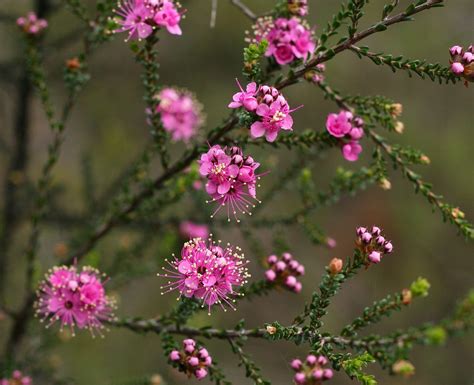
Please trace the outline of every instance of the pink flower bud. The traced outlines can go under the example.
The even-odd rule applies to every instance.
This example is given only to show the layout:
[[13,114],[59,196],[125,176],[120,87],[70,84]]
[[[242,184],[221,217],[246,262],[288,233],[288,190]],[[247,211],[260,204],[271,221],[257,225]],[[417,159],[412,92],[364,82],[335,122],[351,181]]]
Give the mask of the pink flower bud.
[[317,369],[313,371],[312,374],[315,379],[322,379],[323,377],[324,371],[321,369]]
[[198,380],[200,380],[206,377],[208,373],[206,369],[202,368],[200,368],[195,371],[195,375]]
[[183,346],[186,347],[188,345],[190,345],[194,347],[196,343],[193,339],[186,339],[184,340],[183,341]]
[[379,227],[375,226],[373,226],[371,230],[372,235],[377,236],[381,234],[381,229]]
[[186,345],[184,349],[186,353],[191,354],[194,352],[195,348],[195,347],[196,346],[188,344],[190,345]]
[[291,363],[291,367],[296,371],[300,370],[302,366],[302,364],[301,360],[297,359],[294,359]]
[[462,74],[464,71],[464,67],[461,63],[457,62],[453,62],[451,66],[451,69],[454,74]]
[[285,281],[285,285],[290,288],[292,288],[296,285],[297,281],[297,279],[293,276],[288,276]]
[[372,251],[368,256],[368,259],[373,263],[379,263],[381,259],[381,255],[380,252],[376,251]]
[[191,367],[192,366],[197,366],[199,363],[199,359],[197,357],[193,356],[188,359],[188,362]]
[[391,242],[386,242],[388,243],[385,243],[384,247],[384,251],[387,253],[391,253],[393,249],[393,246]]
[[296,271],[300,265],[298,261],[294,260],[293,260],[289,262],[289,266],[292,270]]
[[276,276],[276,273],[272,270],[268,270],[265,272],[265,276],[267,280],[271,282],[275,280]]
[[330,369],[324,369],[323,377],[326,379],[331,379],[333,376],[333,371]]
[[367,233],[362,234],[361,238],[364,243],[370,243],[371,239],[372,239],[372,235],[370,233],[366,232]]
[[314,355],[311,354],[307,356],[306,359],[307,364],[311,366],[315,365],[317,361],[317,357]]
[[212,358],[213,357],[209,356],[205,358],[204,364],[207,366],[211,366],[212,364]]
[[368,230],[364,227],[358,227],[356,230],[356,232],[358,236],[361,236]]
[[283,261],[287,262],[287,263],[292,260],[292,256],[291,254],[286,252],[287,253],[283,253],[282,256]]
[[294,382],[295,380],[296,384],[301,385],[305,384],[306,378],[305,374],[301,372],[297,373],[296,373],[294,377]]
[[322,355],[318,357],[318,363],[323,366],[324,364],[325,366],[328,362],[328,360],[324,355],[323,357]]
[[180,359],[180,355],[179,351],[175,350],[174,350],[170,353],[169,358],[172,361],[179,361]]
[[199,356],[203,359],[207,358],[209,355],[208,351],[206,350],[208,349],[202,348],[199,351]]
[[463,51],[463,48],[461,46],[455,45],[449,49],[451,56],[461,55]]
[[382,236],[378,236],[376,239],[376,243],[381,246],[383,246],[385,242],[385,238]]
[[284,271],[286,268],[286,263],[282,261],[278,261],[276,264],[276,267],[277,271]]
[[296,270],[299,275],[304,275],[305,273],[305,269],[303,265],[299,265],[297,269]]
[[272,265],[276,263],[278,259],[276,255],[270,255],[267,259],[268,264]]
[[300,293],[302,289],[302,285],[301,282],[297,282],[293,288],[293,291],[296,293]]

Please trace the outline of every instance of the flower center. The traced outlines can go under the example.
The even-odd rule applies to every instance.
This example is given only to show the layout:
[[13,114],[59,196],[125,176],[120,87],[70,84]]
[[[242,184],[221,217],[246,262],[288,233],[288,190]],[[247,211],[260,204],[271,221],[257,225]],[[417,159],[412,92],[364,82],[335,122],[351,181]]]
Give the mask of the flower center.
[[283,120],[286,116],[286,114],[280,111],[276,111],[272,118],[272,122],[278,122]]
[[218,163],[220,164],[217,164],[213,167],[212,172],[216,175],[222,174],[226,167],[227,166],[223,163]]
[[65,308],[69,310],[73,308],[73,304],[71,300],[70,302],[69,300],[65,302]]

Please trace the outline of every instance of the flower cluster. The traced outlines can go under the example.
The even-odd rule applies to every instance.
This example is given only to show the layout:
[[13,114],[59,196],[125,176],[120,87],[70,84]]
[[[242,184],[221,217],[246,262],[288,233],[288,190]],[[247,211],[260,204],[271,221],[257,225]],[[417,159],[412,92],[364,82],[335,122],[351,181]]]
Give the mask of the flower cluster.
[[182,31],[179,25],[182,15],[178,10],[179,4],[175,3],[171,0],[123,0],[119,2],[119,8],[114,12],[119,16],[116,20],[120,27],[114,32],[128,32],[129,34],[127,41],[131,39],[144,39],[150,36],[155,29],[165,27],[170,34],[181,35]]
[[176,258],[173,254],[174,260],[170,261],[166,260],[171,269],[163,267],[164,273],[157,276],[174,280],[161,287],[166,292],[177,290],[186,297],[202,299],[203,305],[208,305],[209,315],[211,306],[217,303],[226,311],[225,304],[235,310],[232,297],[236,295],[233,287],[239,287],[246,283],[249,276],[246,266],[248,262],[244,260],[244,256],[239,247],[232,248],[229,244],[224,248],[211,241],[207,242],[199,237],[185,243],[181,252],[181,258]]
[[451,71],[455,74],[459,76],[463,76],[467,81],[474,81],[474,48],[472,44],[465,50],[460,46],[456,45],[450,48],[451,61],[450,59],[451,67]]
[[177,141],[181,140],[187,142],[196,135],[197,131],[202,124],[203,120],[201,111],[203,106],[189,92],[172,88],[165,88],[157,95],[158,103],[155,110],[160,116],[160,119],[164,129],[172,135],[172,140]]
[[199,381],[207,376],[208,372],[206,368],[212,365],[212,358],[206,349],[202,347],[196,348],[196,341],[192,339],[185,339],[183,342],[183,351],[173,350],[169,355],[169,359],[173,364],[177,366],[179,370],[186,373],[190,378],[193,374]]
[[12,372],[11,378],[6,378],[0,379],[0,385],[30,385],[33,383],[31,377],[23,375],[22,371],[16,370]]
[[207,178],[206,189],[207,193],[212,197],[212,201],[219,204],[212,217],[224,206],[226,206],[229,221],[232,213],[237,222],[241,222],[236,216],[238,211],[251,215],[251,207],[255,207],[251,200],[258,201],[256,197],[256,192],[257,182],[260,178],[261,174],[255,174],[260,164],[254,160],[251,156],[244,156],[240,147],[222,148],[218,144],[211,147],[207,153],[201,155],[199,163],[200,167],[199,171],[201,175]]
[[293,120],[290,114],[302,106],[290,110],[289,105],[284,96],[274,87],[266,85],[259,86],[254,82],[249,83],[244,90],[237,80],[240,91],[233,95],[233,101],[227,106],[230,108],[238,108],[242,107],[248,111],[257,115],[258,119],[251,126],[251,137],[256,138],[264,136],[268,142],[273,142],[277,137],[280,130],[292,130]]
[[305,363],[298,359],[294,359],[291,363],[291,368],[296,372],[294,379],[295,384],[300,385],[319,385],[325,380],[331,379],[333,376],[333,371],[328,368],[324,368],[328,363],[328,359],[322,355],[318,356],[311,354],[306,357]]
[[62,266],[51,269],[45,279],[40,285],[37,294],[38,298],[35,304],[37,314],[44,320],[49,319],[48,327],[56,322],[60,322],[61,328],[68,326],[73,334],[76,326],[80,329],[88,328],[94,334],[95,330],[100,334],[104,328],[103,322],[113,320],[113,311],[115,306],[112,300],[105,295],[104,283],[98,270],[87,266],[80,271],[74,266]]
[[315,70],[307,71],[304,76],[306,80],[312,83],[317,84],[318,84],[324,81],[325,77],[324,78],[324,74],[326,67],[324,63],[320,63],[319,65],[318,63],[314,69]]
[[17,26],[19,26],[26,34],[34,35],[38,34],[48,26],[48,22],[46,20],[38,18],[34,12],[29,12],[26,17],[19,17],[16,22]]
[[288,10],[290,13],[295,15],[302,16],[306,16],[308,13],[308,5],[307,0],[288,0],[287,4]]
[[200,238],[207,239],[209,236],[209,227],[204,224],[199,224],[189,221],[183,221],[180,225],[180,232],[183,237],[187,239]]
[[313,33],[306,22],[297,17],[293,17],[289,19],[283,18],[278,18],[274,20],[270,17],[259,18],[253,27],[254,37],[246,41],[259,43],[263,40],[268,41],[268,47],[265,53],[266,57],[273,57],[279,65],[283,65],[291,63],[296,60],[300,59],[304,60],[314,52],[316,45]]
[[267,262],[270,267],[265,273],[265,276],[267,280],[281,285],[296,293],[302,292],[302,285],[296,277],[304,275],[305,271],[304,266],[294,259],[290,253],[283,253],[280,259],[276,255],[272,255],[267,258]]
[[352,162],[357,160],[362,151],[362,147],[359,143],[359,140],[363,137],[364,133],[363,127],[364,123],[360,117],[354,117],[351,112],[342,109],[338,114],[332,113],[328,115],[326,123],[327,131],[333,136],[341,140],[342,152],[345,159]]
[[382,231],[378,226],[374,226],[369,230],[364,227],[358,227],[356,231],[358,238],[356,243],[360,250],[367,256],[368,262],[376,264],[380,262],[384,254],[390,254],[393,250],[393,246],[391,242],[385,239],[386,238],[382,235]]

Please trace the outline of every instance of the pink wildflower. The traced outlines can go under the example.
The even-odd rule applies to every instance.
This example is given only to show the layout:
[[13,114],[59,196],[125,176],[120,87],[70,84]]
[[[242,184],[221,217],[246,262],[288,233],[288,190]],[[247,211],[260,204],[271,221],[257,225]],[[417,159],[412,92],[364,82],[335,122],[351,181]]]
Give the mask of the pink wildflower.
[[362,151],[362,147],[358,142],[352,141],[354,142],[350,142],[343,145],[342,150],[343,155],[346,160],[353,162],[358,160],[359,155]]
[[115,11],[118,16],[117,23],[121,26],[114,32],[129,32],[127,40],[134,39],[144,39],[150,36],[156,28],[165,27],[170,34],[181,35],[181,30],[179,24],[182,15],[177,11],[177,5],[171,0],[122,0],[119,4],[119,9]]
[[181,235],[188,239],[195,238],[200,238],[207,239],[209,236],[209,229],[207,225],[194,223],[190,221],[185,221],[180,224],[180,231]]
[[179,371],[186,373],[190,378],[193,374],[198,380],[200,380],[207,376],[208,372],[207,368],[212,365],[212,358],[204,347],[196,347],[196,342],[192,339],[185,339],[183,342],[183,350],[174,350],[169,354],[169,358],[173,366],[177,367]]
[[38,298],[35,304],[37,314],[44,320],[49,319],[48,327],[58,321],[61,327],[68,326],[74,334],[74,327],[81,329],[88,328],[94,335],[94,330],[100,333],[104,328],[103,323],[114,318],[113,314],[114,304],[112,300],[105,295],[104,283],[98,270],[91,267],[85,267],[79,272],[75,266],[69,267],[56,267],[46,275],[46,280],[41,283],[38,290]]
[[24,32],[31,35],[35,35],[38,34],[48,26],[48,22],[43,19],[39,19],[34,12],[29,12],[26,17],[19,17],[16,22],[17,26],[23,29]]
[[181,253],[181,257],[167,262],[172,269],[163,267],[164,273],[157,276],[173,279],[161,288],[169,292],[177,289],[182,297],[202,299],[203,306],[207,305],[209,313],[212,305],[217,303],[226,311],[224,304],[235,310],[234,301],[232,297],[237,295],[233,287],[239,287],[245,284],[249,275],[245,266],[248,262],[244,258],[240,248],[235,247],[235,251],[229,244],[225,249],[211,241],[207,242],[200,238],[195,238],[184,244]]
[[343,155],[345,159],[352,162],[357,160],[362,151],[362,147],[359,143],[359,140],[363,137],[364,133],[363,127],[364,123],[360,117],[354,117],[352,113],[342,109],[338,114],[332,113],[328,115],[326,123],[327,131],[333,136],[339,139]]
[[263,18],[258,19],[254,28],[254,37],[253,41],[258,42],[264,39],[268,41],[268,47],[265,56],[273,56],[278,64],[283,65],[288,64],[296,60],[301,59],[305,60],[310,55],[314,52],[316,45],[312,32],[306,22],[303,21],[297,17],[293,17],[289,19],[283,18],[278,18],[274,21],[270,18]]
[[292,361],[291,366],[296,373],[294,379],[295,384],[300,385],[314,385],[319,384],[323,381],[331,379],[333,376],[333,372],[330,368],[325,368],[329,361],[326,357],[321,355],[317,356],[311,354],[306,357],[304,364],[301,360],[297,359]]
[[382,230],[378,226],[374,226],[370,229],[363,227],[359,227],[356,229],[357,239],[356,243],[358,247],[366,257],[367,259],[366,263],[368,264],[372,263],[375,264],[379,263],[385,254],[390,254],[393,250],[393,246],[391,242],[387,240],[382,234]]
[[451,58],[450,63],[450,68],[452,73],[458,76],[463,76],[466,81],[466,86],[468,81],[474,81],[474,49],[471,44],[465,51],[461,46],[456,45],[450,48],[450,54]]
[[171,134],[174,141],[181,141],[187,142],[196,135],[197,131],[202,124],[203,121],[201,113],[202,107],[196,100],[191,93],[173,88],[165,88],[156,96],[159,101],[156,107],[156,113],[160,114],[161,122],[165,130]]
[[289,104],[281,93],[274,87],[266,85],[258,86],[253,82],[248,84],[245,92],[239,82],[236,81],[241,91],[233,95],[233,101],[227,106],[230,108],[238,108],[242,107],[251,113],[255,113],[258,120],[251,125],[251,136],[254,138],[265,136],[267,141],[272,142],[276,139],[280,130],[292,130],[293,120],[290,114],[301,107],[290,109]]
[[250,200],[257,200],[256,195],[257,182],[261,175],[255,173],[260,165],[250,156],[244,156],[240,147],[222,148],[218,145],[210,147],[208,152],[202,155],[199,162],[200,166],[200,174],[207,178],[206,189],[207,193],[212,197],[212,202],[218,202],[219,206],[211,217],[213,217],[223,206],[227,206],[228,219],[230,220],[231,211],[238,223],[237,211],[251,215],[250,206],[255,207]]
[[302,292],[302,284],[298,281],[297,277],[304,275],[305,271],[304,266],[294,259],[290,253],[283,253],[280,259],[276,255],[272,255],[267,258],[267,262],[270,268],[264,273],[267,281],[273,282],[286,288],[296,293]]

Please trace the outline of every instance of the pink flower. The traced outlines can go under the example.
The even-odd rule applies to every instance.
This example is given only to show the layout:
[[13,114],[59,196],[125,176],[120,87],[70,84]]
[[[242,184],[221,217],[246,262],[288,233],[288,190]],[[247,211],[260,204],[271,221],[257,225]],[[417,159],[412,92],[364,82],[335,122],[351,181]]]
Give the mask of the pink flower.
[[367,265],[371,263],[376,264],[380,262],[385,254],[390,254],[393,250],[393,246],[391,242],[387,240],[382,234],[382,230],[376,226],[372,226],[372,228],[368,229],[365,227],[360,227],[356,229],[357,239],[356,243],[358,247],[366,257],[367,259],[366,263]]
[[151,35],[156,28],[165,27],[170,34],[181,35],[181,30],[179,24],[182,15],[177,11],[175,3],[170,0],[120,0],[118,9],[114,12],[119,16],[116,21],[121,26],[114,32],[129,32],[127,40],[134,39],[145,39]]
[[293,17],[289,19],[283,18],[277,18],[274,22],[272,18],[259,18],[254,27],[254,39],[250,41],[259,42],[264,39],[268,41],[269,44],[265,56],[273,56],[278,64],[283,65],[288,64],[298,59],[305,59],[314,52],[316,45],[313,35],[307,24],[297,17]]
[[267,264],[269,265],[269,269],[265,273],[266,280],[282,286],[296,293],[300,292],[302,288],[302,284],[298,281],[297,277],[304,275],[305,271],[304,266],[294,259],[290,253],[283,253],[280,260],[276,255],[272,255],[267,258]]
[[96,330],[100,334],[104,327],[102,322],[113,320],[113,315],[114,303],[105,294],[104,284],[98,271],[90,267],[83,267],[82,271],[78,272],[76,266],[69,267],[64,266],[60,267],[56,267],[46,276],[46,280],[39,285],[38,298],[35,304],[37,314],[41,316],[44,320],[49,319],[48,327],[57,321],[60,322],[61,328],[68,326],[74,334],[74,327],[81,329],[88,328],[93,334]]
[[48,26],[48,22],[43,19],[39,19],[34,12],[29,12],[26,17],[19,17],[16,22],[17,26],[23,29],[24,32],[31,35],[35,35],[38,34]]
[[186,91],[172,88],[164,88],[157,96],[159,102],[156,108],[156,113],[160,114],[160,119],[164,129],[172,135],[172,140],[177,141],[181,140],[187,143],[196,134],[203,121],[201,114],[202,106],[196,100],[192,94]]
[[[305,364],[298,359],[293,360],[291,366],[296,373],[294,377],[294,380],[297,385],[306,385],[321,384],[321,381],[330,380],[333,376],[333,371],[328,368],[323,367],[328,364],[329,360],[325,357],[321,355],[317,356],[311,354],[306,357]],[[293,363],[297,363],[294,366]]]
[[256,200],[256,187],[261,175],[255,173],[260,164],[254,161],[252,157],[248,156],[244,156],[241,149],[237,147],[233,147],[229,149],[215,145],[209,149],[207,153],[202,155],[199,162],[200,166],[199,172],[203,176],[207,178],[206,189],[207,193],[212,197],[212,202],[218,202],[219,206],[212,215],[212,218],[223,206],[227,206],[228,219],[230,220],[231,213],[238,222],[237,211],[250,214],[250,206],[254,207],[250,199]]
[[247,111],[253,111],[257,108],[258,104],[257,100],[255,96],[257,92],[257,86],[255,82],[249,83],[246,87],[246,91],[243,90],[238,80],[236,79],[238,86],[241,91],[233,95],[233,101],[227,106],[230,108],[238,108],[243,106]]
[[190,376],[193,374],[199,381],[208,375],[207,368],[212,365],[212,358],[206,349],[201,347],[197,347],[195,341],[191,339],[187,339],[183,341],[183,351],[174,350],[170,352],[169,358],[172,365],[176,367],[180,371],[186,373]]
[[256,112],[261,120],[254,122],[251,126],[251,137],[256,138],[264,136],[268,142],[273,142],[277,137],[280,130],[292,130],[293,120],[290,114],[295,110],[290,110],[289,106],[285,99],[281,96],[269,106],[263,103],[258,106]]
[[352,162],[357,161],[360,153],[362,152],[362,146],[357,142],[350,142],[342,146],[342,152],[345,159]]
[[451,71],[455,74],[462,74],[464,71],[464,67],[461,63],[457,62],[455,62],[451,64]]
[[176,290],[186,297],[199,299],[208,306],[209,314],[212,305],[217,303],[224,309],[225,304],[235,310],[232,299],[235,294],[234,288],[244,285],[249,275],[245,266],[249,262],[244,260],[239,247],[234,249],[230,246],[223,248],[215,244],[211,241],[207,242],[199,238],[195,238],[184,244],[181,254],[181,258],[174,258],[172,262],[167,261],[171,269],[163,267],[164,273],[158,275],[175,281],[161,287],[168,292]]
[[290,13],[300,16],[306,16],[308,13],[308,7],[307,0],[288,0],[288,9]]
[[188,239],[193,238],[200,238],[207,239],[209,235],[209,229],[207,225],[203,224],[197,224],[190,221],[185,221],[180,224],[180,232],[182,236]]
[[347,134],[349,134],[352,128],[352,124],[351,123],[353,116],[349,111],[341,110],[338,114],[332,113],[328,115],[326,123],[326,127],[329,133],[333,136],[339,138],[343,137]]

